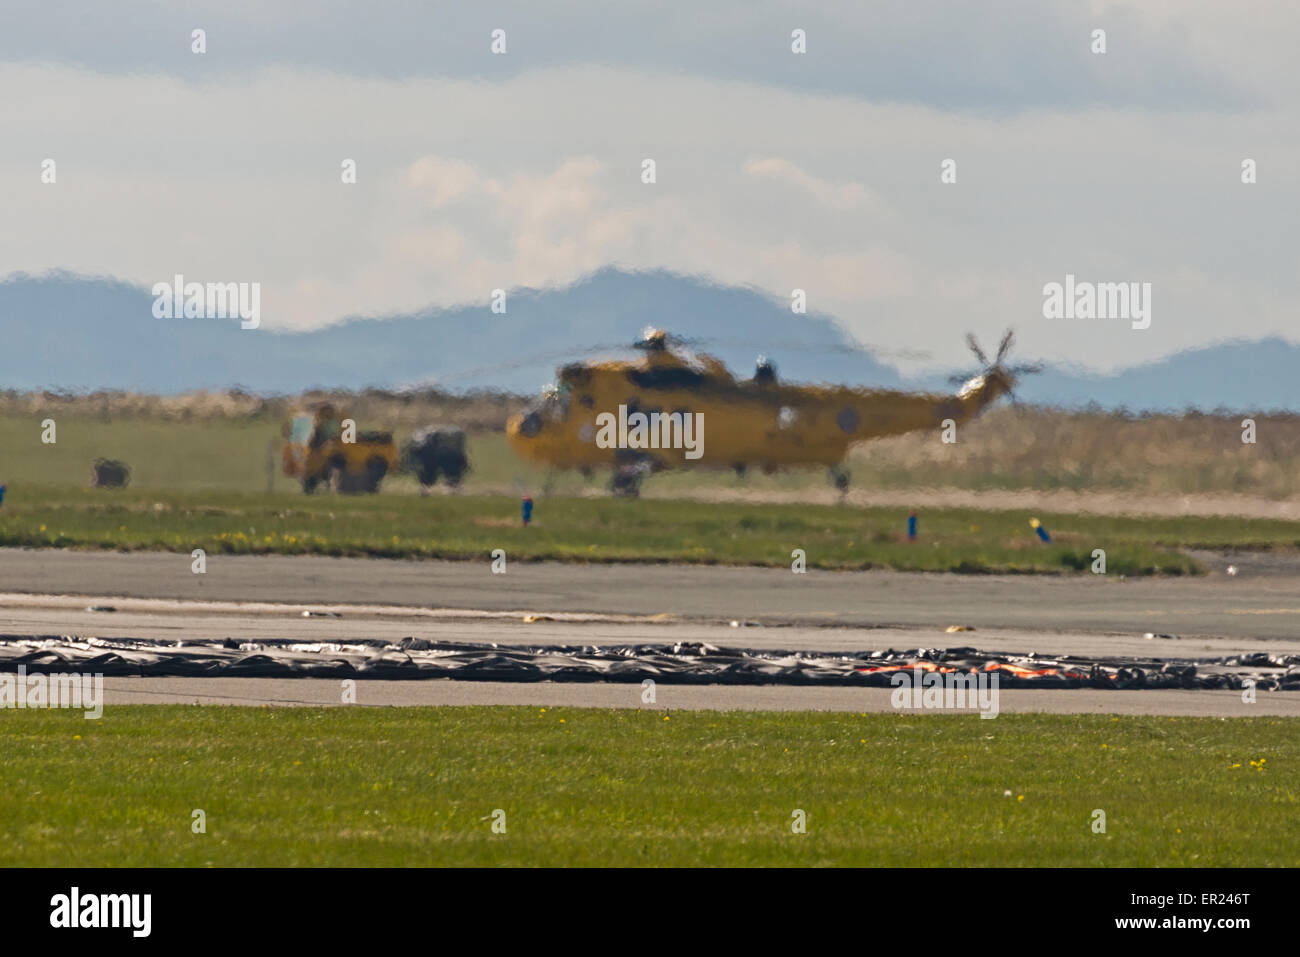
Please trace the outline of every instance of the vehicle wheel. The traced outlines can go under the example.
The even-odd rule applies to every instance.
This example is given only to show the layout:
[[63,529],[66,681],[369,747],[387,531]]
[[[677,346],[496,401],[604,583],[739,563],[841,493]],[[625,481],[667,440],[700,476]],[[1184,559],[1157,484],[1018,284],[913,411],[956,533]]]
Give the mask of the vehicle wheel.
[[318,486],[320,479],[316,476],[312,476],[301,480],[302,491],[306,494],[312,494]]
[[348,485],[346,469],[346,461],[340,456],[329,461],[326,468],[324,480],[328,489],[333,492],[340,493],[348,491]]
[[620,469],[616,469],[610,483],[610,489],[614,496],[618,497],[635,498],[639,497],[639,490],[641,475],[636,472],[626,472]]
[[377,493],[388,468],[387,462],[383,458],[375,457],[367,461],[366,466],[367,481],[366,490],[371,493]]
[[840,467],[835,467],[830,470],[830,476],[836,489],[842,494],[846,493],[849,487],[850,479],[850,474],[847,469]]

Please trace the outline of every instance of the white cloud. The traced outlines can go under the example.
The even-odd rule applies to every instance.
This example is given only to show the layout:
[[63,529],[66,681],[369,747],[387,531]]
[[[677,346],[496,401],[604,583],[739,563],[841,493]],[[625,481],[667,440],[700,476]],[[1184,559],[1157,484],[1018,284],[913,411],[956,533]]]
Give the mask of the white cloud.
[[473,194],[500,195],[502,188],[499,182],[485,178],[470,164],[461,160],[445,160],[433,157],[424,157],[411,164],[406,176],[406,183],[415,192],[421,195],[431,208],[438,209]]
[[[150,284],[179,272],[194,278],[262,281],[264,325],[303,328],[355,314],[376,315],[487,300],[492,289],[568,283],[605,264],[669,269],[763,289],[786,302],[793,287],[807,289],[811,308],[831,312],[865,340],[895,349],[927,348],[942,363],[965,361],[962,334],[970,327],[991,340],[1009,323],[1020,327],[1021,353],[1112,367],[1231,335],[1293,334],[1298,293],[1291,219],[1300,188],[1285,172],[1300,165],[1297,108],[1232,115],[1212,111],[1161,115],[1102,110],[982,117],[696,77],[587,67],[537,72],[497,82],[359,79],[282,68],[206,85],[155,76],[105,76],[62,67],[0,66],[0,115],[8,146],[0,161],[0,263],[13,272],[65,269]],[[1095,279],[1152,281],[1156,311],[1150,331],[1042,320],[1041,285],[1068,273]],[[1260,160],[1260,184],[1243,187],[1236,171],[1246,154]],[[58,161],[58,184],[41,185],[38,164],[47,155]],[[640,182],[640,161],[650,155],[659,163],[657,184]],[[939,162],[957,159],[958,184],[939,184]],[[357,159],[358,184],[340,183],[342,159]]]
[[749,159],[742,168],[745,174],[756,179],[771,179],[792,185],[806,192],[823,205],[831,209],[851,209],[868,204],[871,198],[869,191],[861,183],[853,181],[837,184],[811,175],[792,162],[779,157]]

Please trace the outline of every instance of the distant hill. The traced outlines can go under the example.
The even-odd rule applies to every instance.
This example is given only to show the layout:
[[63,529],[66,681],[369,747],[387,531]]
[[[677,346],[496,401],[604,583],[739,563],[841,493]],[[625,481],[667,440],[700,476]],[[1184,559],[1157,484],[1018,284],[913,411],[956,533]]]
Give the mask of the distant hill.
[[[237,385],[260,393],[294,393],[317,387],[352,389],[434,383],[456,391],[488,387],[532,394],[550,380],[555,366],[596,346],[629,343],[649,324],[692,336],[740,375],[748,374],[760,348],[770,349],[783,378],[896,387],[946,388],[942,375],[906,381],[895,367],[851,345],[851,338],[827,315],[792,316],[787,306],[753,290],[715,285],[704,280],[663,272],[627,272],[608,267],[567,288],[511,292],[506,316],[494,315],[485,305],[440,309],[382,319],[354,319],[305,334],[240,330],[236,321],[153,318],[150,290],[110,280],[62,275],[16,277],[0,285],[0,389],[119,389],[168,394],[203,388],[222,389]],[[1300,347],[1280,339],[1222,343],[1105,376],[1052,367],[1022,384],[1019,398],[1032,403],[1177,410],[1186,407],[1300,411]]]
[[[1048,365],[1041,374],[1026,377],[1016,388],[1016,399],[1029,404],[1076,408],[1095,405],[1105,409],[1127,409],[1133,411],[1235,410],[1300,412],[1300,345],[1275,337],[1258,340],[1235,340],[1183,352],[1152,362],[1105,375]],[[945,376],[927,376],[908,383],[918,388],[935,389],[951,388]]]
[[1050,368],[1042,374],[1028,378],[1017,390],[1018,397],[1024,402],[1073,406],[1094,402],[1105,408],[1125,407],[1134,410],[1181,410],[1190,408],[1268,411],[1300,411],[1300,347],[1279,337],[1252,341],[1238,340],[1186,351],[1146,365],[1133,367],[1112,375],[1081,374],[1058,368]]
[[15,279],[0,285],[0,388],[119,388],[161,393],[239,385],[256,392],[295,392],[316,386],[346,388],[438,383],[459,390],[487,386],[533,393],[551,379],[556,366],[598,344],[629,345],[648,324],[712,341],[707,348],[742,374],[755,362],[755,343],[787,342],[805,349],[781,358],[780,373],[806,379],[825,377],[887,386],[902,384],[898,370],[851,346],[848,336],[827,317],[798,316],[759,293],[665,273],[629,273],[607,268],[572,286],[557,290],[516,290],[509,295],[507,315],[494,315],[485,305],[432,310],[382,319],[354,319],[312,332],[288,334],[240,329],[236,321],[153,318],[150,291],[113,281],[62,276]]

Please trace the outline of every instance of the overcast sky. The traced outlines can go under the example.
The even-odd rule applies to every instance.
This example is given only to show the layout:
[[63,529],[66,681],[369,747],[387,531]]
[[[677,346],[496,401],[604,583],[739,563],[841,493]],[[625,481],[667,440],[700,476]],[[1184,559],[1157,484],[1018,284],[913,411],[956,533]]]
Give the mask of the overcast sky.
[[[195,281],[260,281],[264,328],[304,328],[351,317],[489,300],[492,288],[567,284],[604,265],[667,269],[755,287],[787,301],[794,287],[862,340],[894,350],[924,349],[941,366],[966,362],[961,335],[970,328],[989,341],[1014,323],[1022,355],[1110,369],[1235,336],[1299,335],[1300,4],[1254,2],[1006,0],[932,3],[590,2],[427,3],[246,0],[192,3],[5,0],[0,35],[0,275],[61,270],[151,285],[178,272]],[[1069,273],[1087,281],[1152,283],[1152,326],[1135,331],[1127,321],[1044,319],[1042,286]],[[1258,162],[1258,184],[1240,182],[1244,158]],[[359,182],[342,184],[339,164],[355,159]],[[957,183],[940,183],[941,161],[956,160]],[[807,31],[807,54],[791,53],[793,29]],[[491,54],[491,30],[505,30],[507,53]],[[56,160],[57,183],[41,183],[42,160]],[[644,158],[656,160],[657,183],[640,182]],[[206,30],[207,53],[191,53],[193,29]],[[1089,51],[1096,28],[1106,30],[1106,54]],[[665,322],[688,334],[689,316]]]

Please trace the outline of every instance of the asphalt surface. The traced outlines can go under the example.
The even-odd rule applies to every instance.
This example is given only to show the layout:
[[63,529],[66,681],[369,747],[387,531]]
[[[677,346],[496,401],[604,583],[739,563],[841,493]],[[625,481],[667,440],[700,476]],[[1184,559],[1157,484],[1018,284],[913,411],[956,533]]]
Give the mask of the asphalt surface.
[[726,620],[690,620],[585,614],[545,616],[551,620],[525,621],[525,613],[428,610],[397,606],[314,604],[289,605],[174,601],[83,596],[33,596],[0,594],[0,635],[57,635],[186,640],[237,638],[241,640],[286,639],[308,642],[343,642],[359,638],[399,641],[405,637],[521,646],[571,644],[594,645],[693,642],[767,650],[827,651],[973,647],[1016,654],[1116,656],[1178,658],[1222,657],[1265,649],[1271,653],[1300,654],[1300,638],[1261,641],[1228,637],[1145,638],[1143,633],[1044,632],[1000,627],[951,633],[933,627],[892,627],[870,628],[754,624],[734,627]]
[[[654,702],[644,701],[641,684],[582,684],[430,680],[424,681],[357,681],[355,702],[347,707],[400,706],[524,705],[540,707],[636,708],[650,710],[739,710],[772,711],[807,710],[877,713],[892,713],[891,689],[766,686],[707,686],[657,685]],[[1259,695],[1256,702],[1247,705],[1236,691],[1151,690],[1132,692],[1079,689],[1066,691],[999,689],[998,713],[1028,713],[1235,717],[1300,716],[1300,695],[1282,692]],[[234,705],[342,706],[341,682],[325,679],[230,678],[209,680],[185,678],[105,678],[104,706],[147,703]],[[917,716],[953,712],[916,711]]]
[[0,549],[0,591],[13,592],[286,603],[374,604],[495,611],[582,612],[860,627],[943,627],[954,625],[1053,632],[1156,633],[1225,636],[1264,642],[1300,635],[1300,563],[1254,556],[1208,557],[1217,570],[1233,561],[1240,573],[1180,578],[1121,579],[1114,576],[974,576],[887,572],[810,572],[799,576],[785,569],[666,565],[590,565],[508,562],[505,574],[492,574],[490,562],[453,562],[331,558],[311,556],[208,556],[206,575],[192,574],[189,554]]
[[[505,575],[492,575],[490,564],[291,557],[209,556],[206,575],[192,575],[189,555],[0,549],[0,634],[170,638],[291,638],[327,642],[356,638],[423,638],[522,645],[706,641],[717,645],[804,650],[971,647],[1013,653],[1202,657],[1254,652],[1300,653],[1300,568],[1271,558],[1233,557],[1240,572],[1185,579],[1108,580],[1090,577],[992,576],[813,572],[707,566],[636,566],[509,563]],[[1253,705],[1226,691],[1002,690],[1001,711],[1228,716],[1300,715],[1300,694],[1262,693]],[[358,704],[523,704],[547,706],[645,707],[639,685],[430,681],[359,681]],[[196,702],[236,704],[340,704],[338,682],[318,679],[106,678],[108,702]],[[887,688],[660,686],[655,707],[893,711]],[[975,629],[950,633],[955,623]]]

